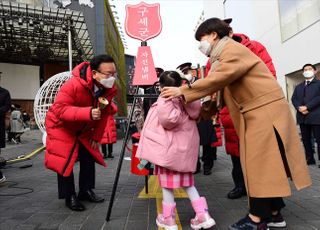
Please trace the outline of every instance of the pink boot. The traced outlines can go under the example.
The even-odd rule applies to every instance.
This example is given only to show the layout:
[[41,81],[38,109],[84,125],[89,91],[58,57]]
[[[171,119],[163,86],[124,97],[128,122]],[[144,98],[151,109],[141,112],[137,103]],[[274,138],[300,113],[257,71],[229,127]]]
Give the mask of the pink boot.
[[166,230],[178,230],[178,227],[175,221],[175,213],[176,203],[168,203],[162,202],[163,209],[163,213],[158,215],[156,219],[156,223],[158,227],[161,227],[165,229]]
[[200,197],[200,198],[191,202],[193,208],[196,213],[196,214],[195,218],[191,219],[191,224],[190,224],[192,229],[199,229],[203,228],[204,229],[208,229],[215,225],[215,222],[213,218],[209,215],[208,210],[208,206],[205,198],[204,197]]

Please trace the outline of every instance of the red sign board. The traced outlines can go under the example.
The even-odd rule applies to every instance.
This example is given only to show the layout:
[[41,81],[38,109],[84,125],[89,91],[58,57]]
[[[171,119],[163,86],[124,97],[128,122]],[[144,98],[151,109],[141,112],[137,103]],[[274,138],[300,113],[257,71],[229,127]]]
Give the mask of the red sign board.
[[146,41],[151,38],[155,37],[160,34],[162,28],[162,24],[160,14],[160,4],[158,3],[153,4],[149,4],[142,2],[137,5],[126,5],[126,12],[125,29],[127,34],[131,37],[142,41]]
[[152,56],[151,51],[149,46],[140,46],[138,49],[138,55],[137,55],[135,71],[132,85],[153,85],[157,80],[157,76]]

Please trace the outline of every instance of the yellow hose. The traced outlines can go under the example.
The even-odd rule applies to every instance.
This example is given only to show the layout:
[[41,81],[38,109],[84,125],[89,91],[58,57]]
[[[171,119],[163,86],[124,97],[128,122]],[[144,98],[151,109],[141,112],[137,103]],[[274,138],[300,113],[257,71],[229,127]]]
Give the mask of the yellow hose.
[[45,149],[45,146],[43,146],[26,155],[24,157],[12,159],[13,160],[7,160],[6,163],[8,164],[18,162],[18,161],[29,160],[30,158],[31,157],[41,151]]

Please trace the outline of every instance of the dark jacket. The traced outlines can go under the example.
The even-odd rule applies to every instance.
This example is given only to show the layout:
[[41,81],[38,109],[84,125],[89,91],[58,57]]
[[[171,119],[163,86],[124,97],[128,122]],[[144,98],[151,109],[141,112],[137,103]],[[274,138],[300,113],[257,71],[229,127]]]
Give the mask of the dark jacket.
[[[297,123],[299,124],[303,124],[320,125],[320,81],[315,78],[314,78],[308,86],[305,86],[305,81],[296,86],[292,98],[292,102],[297,111]],[[307,106],[309,113],[306,115],[304,115],[298,111],[299,107],[300,106]]]
[[145,120],[146,118],[146,117],[151,106],[151,105],[157,101],[157,98],[148,98],[148,95],[151,94],[158,94],[158,93],[154,87],[153,86],[146,89],[145,90],[146,97],[143,100],[144,117]]
[[207,120],[203,121],[200,121],[197,126],[198,126],[199,136],[200,134],[200,145],[209,145],[217,141],[218,140],[217,137],[214,126],[213,125],[212,120]]
[[0,88],[0,148],[4,148],[5,146],[5,116],[6,112],[10,110],[11,104],[11,99],[9,91],[1,87]]

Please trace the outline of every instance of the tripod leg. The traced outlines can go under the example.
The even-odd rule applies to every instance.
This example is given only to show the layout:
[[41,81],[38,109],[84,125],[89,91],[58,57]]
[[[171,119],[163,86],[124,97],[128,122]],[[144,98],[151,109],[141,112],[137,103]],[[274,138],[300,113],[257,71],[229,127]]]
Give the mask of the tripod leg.
[[[138,98],[134,97],[133,104],[130,112],[129,119],[126,129],[125,137],[123,141],[121,151],[119,160],[115,177],[113,185],[112,193],[111,194],[110,201],[108,207],[106,219],[107,223],[110,219],[111,213],[114,200],[117,187],[121,169],[125,151],[125,148],[128,140],[130,124],[132,120],[133,114],[137,99]],[[137,86],[135,93],[135,95],[137,95],[139,91],[139,86]]]
[[146,175],[145,178],[145,187],[146,189],[145,190],[147,195],[148,193],[148,175]]

